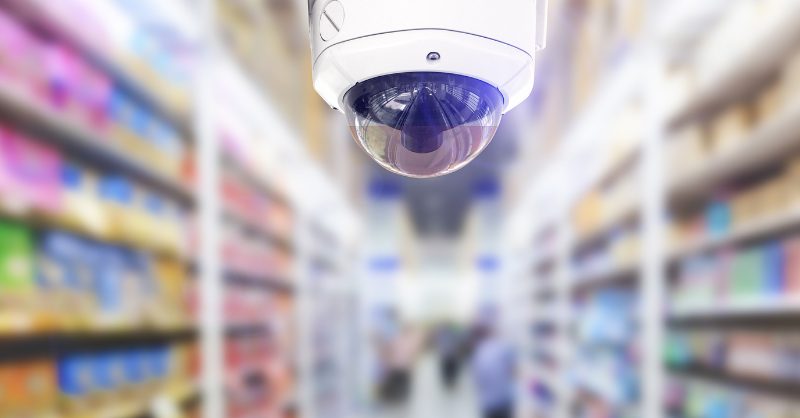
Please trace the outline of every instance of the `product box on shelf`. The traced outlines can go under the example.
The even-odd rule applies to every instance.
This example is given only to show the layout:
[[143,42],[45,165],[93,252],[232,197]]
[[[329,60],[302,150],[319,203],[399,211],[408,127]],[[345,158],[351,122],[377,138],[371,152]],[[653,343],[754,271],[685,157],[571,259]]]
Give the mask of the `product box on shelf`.
[[95,406],[90,398],[95,389],[93,375],[93,364],[92,357],[88,354],[74,354],[60,357],[58,360],[58,374],[59,388],[62,400],[61,404],[65,413],[71,415],[85,414],[90,412]]
[[62,194],[62,202],[61,209],[55,216],[57,224],[69,230],[73,230],[97,239],[109,239],[110,221],[97,193],[98,181],[98,175],[76,163],[66,162],[61,166]]
[[59,209],[61,197],[60,190],[60,155],[52,149],[30,140],[21,134],[5,126],[0,126],[0,198],[0,210],[11,215],[21,215],[28,214],[34,211],[38,213],[52,213]]
[[31,361],[20,361],[12,363],[0,363],[0,414],[0,418],[35,417],[52,417],[57,408],[58,394],[58,385],[55,364],[48,360],[35,360]]
[[2,85],[9,85],[20,84],[28,88],[32,92],[41,90],[40,79],[37,75],[41,74],[42,69],[38,62],[36,55],[38,48],[34,39],[24,26],[19,23],[15,18],[0,9],[0,77]]
[[33,233],[25,226],[18,224],[4,221],[0,221],[0,334],[30,331],[36,324],[32,313],[35,306],[34,257]]

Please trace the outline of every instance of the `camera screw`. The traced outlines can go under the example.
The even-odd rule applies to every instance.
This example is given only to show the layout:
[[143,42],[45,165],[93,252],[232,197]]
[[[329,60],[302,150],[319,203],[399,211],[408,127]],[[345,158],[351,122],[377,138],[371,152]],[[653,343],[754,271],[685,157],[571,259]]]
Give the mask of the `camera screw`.
[[441,56],[438,52],[429,52],[427,56],[427,60],[431,62],[435,62],[439,60],[440,60]]

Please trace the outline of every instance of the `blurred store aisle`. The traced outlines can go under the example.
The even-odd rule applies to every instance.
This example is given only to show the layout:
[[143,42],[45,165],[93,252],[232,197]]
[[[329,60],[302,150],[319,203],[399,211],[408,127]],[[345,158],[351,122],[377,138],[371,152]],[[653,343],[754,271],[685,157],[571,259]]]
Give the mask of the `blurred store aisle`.
[[415,370],[412,397],[409,404],[406,408],[387,411],[377,414],[375,418],[418,418],[441,417],[478,418],[477,407],[474,389],[468,373],[463,374],[460,381],[455,389],[451,391],[446,390],[441,383],[438,360],[435,356],[428,354],[421,358]]

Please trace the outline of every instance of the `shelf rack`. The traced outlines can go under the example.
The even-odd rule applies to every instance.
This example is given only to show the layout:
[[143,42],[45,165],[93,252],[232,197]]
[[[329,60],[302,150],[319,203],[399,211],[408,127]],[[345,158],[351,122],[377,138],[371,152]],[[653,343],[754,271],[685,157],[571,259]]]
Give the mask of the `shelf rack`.
[[[0,334],[0,362],[57,357],[64,354],[181,343],[200,344],[203,375],[199,382],[188,382],[180,387],[169,387],[160,396],[180,406],[202,406],[203,416],[214,418],[225,416],[226,396],[220,383],[225,381],[225,338],[267,338],[270,333],[260,324],[248,324],[226,327],[222,299],[226,286],[235,286],[276,295],[281,301],[307,298],[301,283],[309,278],[305,267],[324,259],[337,279],[347,280],[352,272],[341,266],[349,265],[342,249],[353,229],[337,215],[330,217],[321,228],[331,237],[330,252],[317,250],[312,254],[296,240],[306,228],[320,228],[320,206],[348,217],[337,190],[330,185],[302,146],[296,132],[286,126],[274,105],[244,74],[239,63],[227,56],[219,37],[213,1],[199,1],[188,20],[197,20],[201,38],[198,42],[196,84],[189,86],[187,107],[177,105],[149,80],[142,79],[120,55],[108,50],[105,39],[87,39],[60,19],[55,11],[58,7],[45,0],[8,0],[2,7],[38,35],[61,42],[109,76],[118,87],[177,129],[188,153],[194,152],[197,164],[196,179],[182,180],[183,174],[167,174],[128,152],[104,129],[93,129],[37,98],[20,84],[0,83],[0,109],[4,116],[2,122],[19,128],[34,140],[46,143],[78,162],[99,171],[123,175],[177,203],[188,218],[198,216],[199,253],[189,255],[161,254],[143,247],[136,250],[180,258],[188,276],[195,272],[202,309],[196,322],[178,329],[126,328],[113,330],[32,332]],[[238,88],[247,92],[245,117],[256,120],[263,137],[257,151],[291,156],[291,167],[276,164],[276,170],[263,173],[222,155],[216,115],[222,105],[214,100],[213,81],[231,75]],[[283,249],[291,258],[291,268],[279,277],[233,271],[220,256],[221,240],[220,227],[223,222],[233,222],[248,233],[264,238],[265,244]],[[231,171],[249,186],[266,194],[272,202],[285,206],[296,219],[286,233],[278,232],[227,209],[220,202],[220,171]],[[97,418],[149,418],[154,416],[147,405],[129,403],[97,412]],[[62,229],[37,214],[14,219],[31,225],[34,230]],[[279,406],[297,409],[304,400],[299,387],[291,390]],[[297,312],[290,310],[283,319],[289,328],[300,328]],[[294,359],[294,348],[290,347],[286,356],[289,370],[307,367]],[[320,192],[307,197],[309,188]]]
[[[705,200],[722,186],[779,165],[800,151],[800,100],[794,96],[777,112],[740,138],[731,138],[730,147],[719,152],[700,165],[674,172],[664,164],[662,148],[671,134],[688,124],[712,117],[727,105],[751,96],[773,78],[790,57],[798,52],[800,7],[788,4],[779,22],[762,31],[713,77],[709,77],[676,112],[662,108],[659,88],[676,55],[687,56],[692,45],[685,44],[679,54],[669,45],[650,39],[647,48],[632,49],[627,55],[645,77],[638,89],[645,110],[646,126],[640,143],[630,155],[605,165],[586,156],[602,161],[608,146],[600,140],[608,115],[624,101],[625,84],[620,79],[632,78],[629,67],[621,63],[612,69],[591,101],[571,124],[542,181],[532,183],[517,211],[514,221],[534,212],[540,219],[531,230],[534,237],[540,230],[550,228],[566,231],[571,242],[561,256],[563,274],[552,279],[567,281],[569,295],[584,295],[610,288],[633,288],[640,298],[639,335],[641,360],[641,401],[628,411],[630,416],[669,417],[663,406],[667,377],[701,381],[756,392],[773,392],[774,385],[712,370],[673,370],[662,363],[661,348],[666,330],[673,328],[756,329],[771,327],[795,329],[800,312],[800,299],[787,295],[759,300],[720,302],[692,309],[669,308],[671,273],[678,264],[689,257],[775,238],[800,229],[800,213],[792,208],[735,226],[723,234],[670,245],[664,219],[672,210]],[[568,209],[588,192],[634,165],[631,158],[641,166],[642,192],[613,218],[586,233],[578,234],[568,218],[548,216],[534,211],[557,200]],[[589,274],[579,274],[570,263],[570,257],[602,243],[608,232],[638,223],[642,253],[633,264],[609,268]],[[662,7],[670,23],[659,28],[680,32],[685,25],[700,24],[705,32],[727,8],[728,2],[714,1],[716,11],[704,10],[702,22],[681,22],[682,17],[693,18],[696,1],[674,1]],[[568,328],[575,326],[576,310],[568,308],[561,313]],[[562,188],[559,195],[536,199],[543,189]],[[537,411],[533,416],[565,418],[572,414]],[[574,385],[566,390],[574,400],[580,395]],[[570,184],[551,185],[559,177]],[[519,234],[516,223],[506,228]],[[575,175],[575,167],[581,167],[582,175]],[[536,255],[527,259],[535,264]]]

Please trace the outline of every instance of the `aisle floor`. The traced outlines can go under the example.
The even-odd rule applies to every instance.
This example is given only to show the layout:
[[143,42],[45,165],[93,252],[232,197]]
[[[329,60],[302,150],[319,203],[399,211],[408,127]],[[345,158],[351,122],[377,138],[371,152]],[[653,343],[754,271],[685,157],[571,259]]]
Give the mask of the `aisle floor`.
[[460,382],[454,390],[450,391],[446,390],[441,383],[437,359],[431,355],[426,355],[418,364],[415,371],[412,394],[409,404],[404,408],[384,411],[375,418],[438,418],[442,417],[463,418],[479,418],[474,388],[469,378],[466,370],[462,372]]

